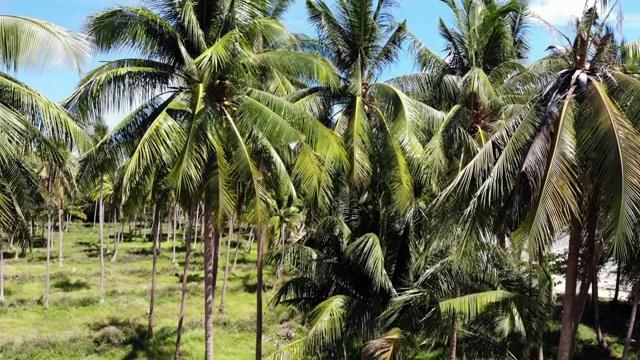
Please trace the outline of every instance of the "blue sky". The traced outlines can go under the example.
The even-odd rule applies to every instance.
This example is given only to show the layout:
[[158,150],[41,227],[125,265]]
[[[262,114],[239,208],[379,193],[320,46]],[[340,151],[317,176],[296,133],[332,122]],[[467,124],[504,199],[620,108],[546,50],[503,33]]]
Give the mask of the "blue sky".
[[[141,2],[141,0],[0,0],[0,13],[34,17],[49,21],[75,31],[79,31],[85,18],[90,14],[116,4],[133,5]],[[399,21],[406,19],[410,30],[434,51],[442,50],[443,43],[438,35],[437,22],[441,16],[448,23],[452,17],[440,0],[400,0],[400,6],[394,14]],[[77,73],[62,69],[40,73],[17,73],[19,78],[56,101],[64,99],[73,89],[81,76]],[[572,16],[580,15],[586,0],[531,0],[531,7],[535,13],[562,30],[566,30]],[[640,0],[621,0],[625,20],[623,30],[625,38],[629,40],[640,39]],[[311,34],[312,30],[306,20],[304,0],[297,0],[284,17],[284,23],[291,31]],[[541,26],[536,26],[531,30],[532,60],[541,57],[548,45],[561,43],[560,39]],[[396,68],[389,71],[389,77],[413,71],[412,63],[408,59],[401,62]],[[97,66],[100,62],[117,58],[118,55],[107,56],[99,54],[86,66],[85,72]],[[119,119],[115,115],[106,120],[112,127]]]

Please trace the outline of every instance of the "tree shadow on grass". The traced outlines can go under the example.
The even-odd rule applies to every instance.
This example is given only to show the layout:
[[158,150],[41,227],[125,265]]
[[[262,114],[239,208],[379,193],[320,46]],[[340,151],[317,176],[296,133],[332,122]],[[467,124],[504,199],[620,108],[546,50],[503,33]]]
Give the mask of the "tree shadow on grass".
[[152,339],[148,339],[146,326],[130,320],[111,317],[88,326],[96,334],[94,337],[94,343],[97,353],[115,346],[130,346],[131,350],[122,359],[137,359],[141,358],[156,359],[171,359],[173,354],[173,349],[175,345],[175,329],[168,327],[163,327],[156,330]]
[[75,243],[85,248],[81,251],[86,254],[86,256],[91,258],[95,258],[99,257],[100,253],[99,244],[96,242],[82,241]]
[[53,284],[54,287],[63,291],[64,292],[71,292],[79,290],[87,289],[91,288],[90,287],[87,281],[80,280],[73,281],[66,276],[61,279],[57,281]]
[[129,251],[129,253],[133,255],[144,256],[150,256],[154,253],[153,252],[151,248],[148,248],[144,247],[146,248],[141,248]]
[[[203,282],[204,280],[204,275],[199,273],[194,273],[192,274],[188,274],[187,277],[187,283],[196,283]],[[177,276],[178,280],[178,283],[182,283],[182,274],[179,274],[179,276]]]

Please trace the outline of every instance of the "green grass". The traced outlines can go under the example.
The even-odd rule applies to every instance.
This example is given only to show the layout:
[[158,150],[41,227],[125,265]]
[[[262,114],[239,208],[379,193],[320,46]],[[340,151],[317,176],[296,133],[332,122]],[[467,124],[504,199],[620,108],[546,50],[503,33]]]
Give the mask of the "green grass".
[[[111,253],[105,256],[105,291],[102,297],[98,290],[100,272],[97,229],[75,222],[64,237],[64,268],[59,268],[57,262],[57,232],[52,259],[50,310],[44,310],[42,304],[45,280],[45,249],[36,247],[24,257],[13,260],[13,250],[5,251],[5,304],[0,306],[0,359],[171,359],[175,346],[175,335],[180,304],[180,280],[184,258],[184,248],[178,248],[176,265],[171,263],[171,243],[166,243],[166,232],[162,238],[162,249],[158,262],[157,291],[155,313],[155,336],[151,341],[146,339],[151,276],[151,244],[138,237],[120,244],[116,263],[110,263]],[[214,328],[215,359],[254,359],[256,302],[255,248],[248,254],[241,247],[236,274],[230,274],[225,315],[217,315],[222,285],[226,239],[224,237],[216,292]],[[622,303],[614,309],[604,300],[600,305],[602,322],[609,346],[607,353],[598,349],[595,333],[592,328],[592,311],[589,303],[577,335],[575,359],[599,360],[620,358],[630,310],[630,305]],[[202,255],[196,250],[190,266],[186,317],[182,349],[182,359],[199,359],[204,357],[204,283]],[[308,330],[299,325],[300,318],[292,310],[280,307],[272,310],[265,304],[265,318],[263,338],[265,356],[292,340],[301,338]],[[545,339],[545,352],[551,359],[556,352],[560,329],[559,321],[553,321]],[[419,359],[443,359],[445,352],[433,351],[422,354]],[[267,268],[264,280],[270,289],[273,283],[273,273]],[[267,301],[273,294],[269,291],[264,294]],[[178,235],[178,245],[182,246],[182,234]],[[631,359],[635,359],[637,349],[633,348]],[[293,333],[293,339],[285,339]]]
[[[44,310],[42,304],[44,290],[46,253],[44,248],[35,248],[24,257],[14,260],[12,250],[5,251],[5,304],[0,307],[0,359],[170,359],[173,355],[181,295],[180,276],[184,262],[184,248],[179,248],[176,265],[171,263],[171,243],[166,243],[166,233],[162,239],[162,250],[158,260],[157,290],[155,312],[155,337],[150,341],[145,338],[148,315],[152,264],[150,244],[137,237],[131,242],[121,242],[115,264],[110,262],[111,254],[105,255],[105,289],[103,297],[99,292],[100,267],[97,229],[75,222],[64,237],[64,267],[59,269],[57,261],[58,234],[56,232],[51,264],[50,310]],[[215,355],[217,359],[250,359],[254,357],[256,304],[255,248],[247,255],[241,247],[236,274],[230,275],[224,316],[217,314],[222,285],[226,239],[224,237],[216,292],[214,328]],[[195,250],[191,263],[182,351],[183,359],[204,358],[204,283],[202,254]],[[278,308],[271,310],[265,304],[264,353],[268,354],[289,341],[283,338],[284,334],[294,333],[297,340],[306,330],[298,326],[294,315],[288,309]],[[271,271],[266,271],[265,282],[270,289],[273,280]],[[265,292],[266,299],[270,300],[272,292]],[[179,233],[178,245],[182,245],[182,237]]]

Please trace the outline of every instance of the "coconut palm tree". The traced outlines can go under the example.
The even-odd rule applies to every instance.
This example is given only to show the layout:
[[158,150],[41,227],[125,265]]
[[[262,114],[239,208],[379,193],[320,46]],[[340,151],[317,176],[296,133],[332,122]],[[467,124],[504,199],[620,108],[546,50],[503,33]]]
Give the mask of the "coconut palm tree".
[[[472,225],[496,215],[490,208],[513,208],[518,204],[514,223],[520,224],[509,237],[516,248],[527,246],[529,256],[539,260],[558,235],[569,232],[569,248],[561,334],[558,359],[571,359],[574,339],[583,309],[588,287],[576,294],[578,273],[589,274],[578,267],[590,261],[579,261],[579,250],[583,245],[593,249],[597,231],[603,234],[604,244],[617,258],[625,259],[634,245],[633,229],[636,224],[640,202],[640,185],[635,180],[640,174],[640,169],[635,160],[640,153],[636,100],[639,82],[635,76],[627,73],[621,57],[621,45],[615,38],[613,31],[599,15],[595,7],[589,7],[576,23],[578,32],[573,41],[567,40],[568,50],[550,55],[548,64],[563,66],[551,76],[540,76],[536,65],[508,85],[514,94],[521,95],[524,89],[538,88],[537,96],[506,118],[505,125],[496,132],[441,196],[442,201],[455,191],[461,201],[468,201],[462,223]],[[589,284],[591,277],[582,283]]]
[[[444,114],[414,101],[390,84],[379,82],[382,73],[397,62],[403,46],[409,38],[405,22],[396,23],[391,11],[398,3],[393,0],[383,0],[375,2],[368,0],[355,0],[341,1],[330,4],[323,0],[307,0],[306,5],[309,19],[318,34],[318,38],[309,41],[307,47],[326,56],[338,70],[342,81],[340,86],[334,89],[318,86],[302,89],[290,96],[291,100],[306,108],[343,138],[348,158],[347,168],[339,171],[328,169],[324,172],[326,178],[319,178],[326,190],[337,186],[338,181],[345,182],[350,186],[341,188],[354,202],[367,191],[372,181],[376,180],[385,196],[401,212],[406,211],[414,199],[414,187],[412,174],[419,166],[419,159],[423,153],[423,124],[444,118]],[[327,213],[325,204],[331,203],[331,194],[321,193],[311,197],[316,201],[307,208],[316,212]],[[385,171],[378,171],[376,159],[383,159]],[[308,189],[301,187],[301,196],[308,197]]]
[[423,44],[416,38],[410,35],[410,46],[417,54],[416,62],[421,72],[393,78],[390,82],[414,98],[448,114],[439,121],[428,124],[430,133],[423,158],[429,165],[424,172],[428,177],[422,180],[426,186],[432,186],[437,191],[474,155],[491,134],[505,107],[527,101],[529,96],[515,97],[503,88],[504,83],[525,70],[524,62],[528,54],[528,39],[529,17],[526,1],[514,0],[499,2],[492,0],[444,0],[453,16],[453,25],[449,26],[441,17],[438,25],[440,36],[445,42],[443,58]]
[[[269,219],[260,165],[265,169],[276,163],[281,174],[288,169],[277,154],[295,151],[288,146],[296,142],[298,155],[309,160],[290,165],[303,181],[312,178],[309,166],[317,163],[322,154],[340,153],[340,141],[304,111],[273,95],[268,90],[302,80],[324,84],[337,84],[337,79],[330,65],[318,55],[290,51],[296,41],[272,15],[281,13],[280,1],[222,1],[212,3],[192,0],[178,1],[146,1],[147,7],[118,6],[94,15],[88,20],[85,28],[88,34],[94,37],[99,48],[105,52],[122,49],[133,50],[139,57],[108,62],[87,75],[66,104],[75,111],[95,116],[109,110],[134,110],[86,157],[114,163],[121,153],[130,159],[124,177],[126,183],[145,176],[160,163],[173,169],[167,177],[179,193],[196,194],[204,201],[205,267],[205,347],[207,360],[213,357],[212,315],[220,236],[224,222],[234,213],[234,197],[229,185],[234,177],[249,182],[255,210],[254,220],[258,229],[263,229]],[[256,356],[261,357],[261,268],[262,256],[258,256],[258,302]],[[271,163],[256,164],[252,155],[258,144],[273,155]],[[260,245],[264,231],[257,230]],[[318,167],[311,166],[317,175],[322,173]],[[263,79],[271,79],[266,85]]]

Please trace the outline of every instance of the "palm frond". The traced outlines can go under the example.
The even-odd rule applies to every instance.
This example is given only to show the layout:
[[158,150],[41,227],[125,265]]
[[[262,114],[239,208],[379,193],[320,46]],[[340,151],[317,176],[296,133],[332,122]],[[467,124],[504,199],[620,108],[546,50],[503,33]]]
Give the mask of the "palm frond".
[[0,62],[7,71],[32,70],[42,70],[46,67],[53,67],[68,66],[80,73],[92,52],[91,44],[85,36],[73,33],[56,25],[38,19],[9,15],[0,15],[0,30],[3,35],[0,40],[0,46],[3,50],[0,55]]

